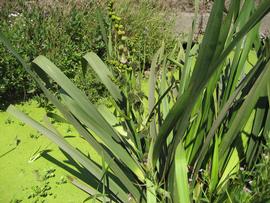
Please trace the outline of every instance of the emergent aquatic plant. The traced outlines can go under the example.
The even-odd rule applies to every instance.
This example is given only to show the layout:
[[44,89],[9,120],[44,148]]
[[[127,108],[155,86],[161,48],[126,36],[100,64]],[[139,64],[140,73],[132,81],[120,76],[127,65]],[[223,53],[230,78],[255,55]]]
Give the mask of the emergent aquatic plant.
[[[270,0],[265,0],[255,8],[254,0],[238,1],[231,1],[229,9],[224,11],[224,0],[215,0],[202,41],[199,45],[191,46],[194,30],[194,25],[185,53],[181,46],[176,46],[172,53],[167,54],[163,45],[154,56],[151,64],[148,93],[148,104],[144,97],[137,97],[136,90],[143,90],[142,72],[128,71],[124,73],[129,84],[120,87],[114,83],[115,75],[107,65],[94,53],[89,53],[84,56],[84,73],[88,65],[92,68],[110,93],[113,100],[111,109],[95,107],[87,98],[50,60],[43,56],[37,57],[30,68],[1,34],[0,39],[38,84],[43,92],[61,113],[65,121],[73,125],[78,132],[103,158],[103,163],[99,165],[69,144],[45,117],[46,127],[18,110],[14,106],[10,106],[7,111],[37,129],[58,145],[64,151],[90,173],[91,184],[87,185],[74,178],[70,178],[73,184],[90,194],[92,198],[105,202],[177,202],[181,203],[194,202],[212,202],[219,201],[219,194],[227,192],[228,182],[243,164],[247,170],[258,160],[264,142],[269,134],[270,115],[269,110],[270,88],[270,51],[269,38],[261,42],[258,36],[259,22],[270,10]],[[60,98],[55,96],[50,89],[51,83],[56,83],[59,87]],[[183,66],[180,62],[181,53],[185,54]],[[162,74],[157,78],[157,70]],[[198,10],[198,1],[196,1],[196,10]]]

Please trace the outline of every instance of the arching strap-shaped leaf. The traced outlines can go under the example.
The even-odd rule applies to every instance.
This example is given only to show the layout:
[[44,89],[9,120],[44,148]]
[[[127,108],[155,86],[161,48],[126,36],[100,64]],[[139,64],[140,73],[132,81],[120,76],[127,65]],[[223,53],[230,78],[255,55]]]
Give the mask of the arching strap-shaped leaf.
[[[152,63],[151,64],[149,82],[149,86],[148,105],[148,111],[151,112],[151,111],[154,107],[155,103],[155,94],[156,78],[156,74],[158,67],[160,63],[159,61],[162,60],[164,52],[164,44],[163,42],[161,48],[157,51],[153,57]],[[156,116],[154,115],[153,114],[153,118],[150,122],[150,137],[154,140],[157,134],[156,125]]]
[[235,139],[238,135],[247,121],[255,105],[259,98],[265,94],[267,90],[267,86],[269,82],[270,74],[270,62],[268,62],[265,69],[261,74],[259,78],[258,78],[248,94],[244,102],[238,111],[228,131],[224,136],[222,140],[222,144],[220,147],[220,156],[224,157],[226,153]]
[[[105,150],[104,146],[97,142],[95,138],[91,135],[89,133],[73,115],[69,111],[66,106],[62,105],[58,99],[45,87],[43,81],[31,69],[28,65],[23,59],[15,50],[10,43],[0,31],[0,40],[4,45],[12,54],[23,66],[23,67],[33,78],[35,80],[46,96],[56,107],[62,114],[68,122],[72,124],[81,135],[85,138],[88,143],[92,145],[95,150],[99,153],[103,153],[105,161],[110,164],[110,166],[113,171],[126,187],[136,201],[142,200],[140,201],[145,202],[145,198],[143,194],[139,191],[137,187],[135,187],[136,180],[133,180],[130,176],[128,177],[124,171],[124,167],[120,166],[118,162],[115,161],[111,153],[107,149]],[[123,202],[126,202],[127,197],[124,197]],[[79,96],[79,101],[81,98]],[[80,92],[79,90],[76,92]]]
[[[171,130],[175,127],[176,123],[180,122],[179,131],[182,133],[184,133],[188,124],[189,115],[202,89],[201,84],[204,80],[209,80],[209,78],[206,78],[211,62],[215,53],[216,48],[218,44],[219,34],[223,15],[224,1],[222,0],[215,0],[212,11],[210,16],[208,22],[204,38],[202,43],[200,49],[199,55],[190,81],[190,85],[188,89],[177,101],[167,116],[163,124],[160,129],[159,133],[156,140],[151,143],[153,151],[150,152],[150,157],[152,162],[152,166],[155,166],[162,147],[162,145],[166,143],[165,141]],[[181,136],[177,135],[179,136],[174,137],[174,144],[173,148],[178,145]]]
[[69,176],[68,177],[68,178],[73,185],[74,185],[83,191],[91,195],[91,197],[87,198],[87,200],[94,199],[96,199],[100,201],[101,203],[104,198],[106,202],[109,202],[110,200],[109,198],[105,196],[101,193],[90,187],[89,186],[82,183],[80,181],[73,177]]
[[[43,56],[39,56],[32,62],[35,64],[41,69],[59,85],[70,97],[73,105],[67,106],[71,108],[71,107],[78,106],[73,109],[73,114],[76,109],[80,109],[79,112],[83,112],[87,114],[85,118],[89,123],[91,128],[104,142],[108,146],[110,146],[110,141],[115,140],[119,141],[119,137],[117,133],[110,124],[106,121],[93,104],[89,102],[85,94],[82,93],[61,71],[61,70],[56,67],[50,60]],[[144,175],[143,171],[139,165],[130,155],[127,151],[123,151],[123,147],[121,145],[117,145],[116,148],[111,148],[113,154],[121,160],[129,160],[128,162],[124,162],[137,176],[140,180],[144,181]]]
[[174,196],[178,198],[174,200],[177,203],[188,203],[190,202],[189,191],[188,176],[188,172],[186,156],[185,150],[183,145],[182,142],[180,142],[176,150],[176,151],[174,159],[175,168],[174,166],[175,172],[175,178],[176,188],[175,192],[178,193]]
[[[210,52],[208,53],[202,53],[203,57],[199,54],[195,68],[190,82],[190,86],[186,92],[183,95],[177,102],[171,110],[164,122],[161,128],[156,140],[153,144],[154,144],[153,151],[149,153],[152,158],[152,164],[155,165],[159,155],[159,150],[166,139],[168,135],[174,127],[177,121],[181,120],[180,125],[178,128],[180,132],[184,132],[188,124],[186,121],[189,117],[187,112],[192,110],[192,106],[194,106],[198,96],[203,90],[204,87],[207,83],[211,77],[218,69],[220,65],[232,50],[239,41],[270,11],[270,0],[265,0],[253,14],[248,21],[243,27],[235,36],[235,37],[232,41],[219,57],[212,59],[213,53],[213,49],[215,49],[214,40],[217,46],[216,36],[220,29],[217,29],[217,26],[220,25],[222,18],[222,13],[220,10],[221,6],[223,10],[223,1],[216,0],[214,4],[208,23],[206,30],[204,39],[200,49],[203,52]],[[176,136],[174,145],[177,146],[177,144],[181,138],[181,136]],[[211,64],[207,65],[207,61],[211,61]]]
[[[196,177],[199,170],[209,147],[210,147],[211,142],[214,137],[215,133],[222,122],[226,116],[229,110],[232,106],[233,105],[235,100],[240,93],[245,87],[252,79],[257,71],[263,66],[265,66],[265,62],[264,64],[261,59],[256,65],[248,74],[233,93],[220,111],[216,119],[213,123],[211,128],[208,133],[197,158],[194,165],[193,177]],[[194,180],[193,183],[195,183]]]
[[[113,77],[112,73],[108,68],[107,66],[95,53],[91,52],[84,55],[83,59],[83,69],[87,70],[86,69],[88,65],[92,68],[99,78],[102,83],[103,83],[108,90],[112,96],[114,100],[115,100],[119,110],[125,115],[127,114],[127,103],[126,98],[123,93],[116,84],[112,81]],[[140,149],[140,145],[137,134],[133,128],[129,118],[126,118],[126,126],[129,130],[130,134],[129,138],[130,137],[138,149],[139,147]]]
[[107,134],[102,128],[96,127],[98,126],[94,120],[90,120],[89,118],[89,114],[86,112],[79,106],[70,97],[62,95],[63,100],[66,105],[70,110],[74,116],[84,124],[90,129],[94,131],[99,137],[99,138],[103,140],[107,147],[109,147],[111,151],[117,158],[120,161],[125,165],[129,167],[129,169],[135,173],[142,182],[144,179],[144,175],[141,169],[142,168],[139,168],[137,164],[132,158],[128,152],[118,143],[115,140],[108,136],[101,136]]
[[147,203],[157,203],[157,200],[156,187],[149,179],[146,179],[147,195]]
[[[98,179],[102,178],[103,173],[102,169],[88,159],[84,156],[72,146],[63,138],[58,135],[54,132],[43,126],[39,123],[15,108],[15,107],[11,105],[11,106],[8,107],[7,111],[17,118],[23,121],[29,125],[36,129],[50,139],[73,158],[83,165],[84,167]],[[121,196],[121,199],[128,199],[127,194],[119,185],[112,180],[111,179],[110,183],[112,187],[110,188],[115,195],[117,195]]]
[[117,102],[123,105],[125,105],[125,99],[121,91],[118,87],[114,82],[112,82],[113,75],[109,70],[105,64],[103,62],[95,53],[91,52],[89,53],[88,53],[83,57],[84,59],[90,66],[95,72],[98,76],[101,81],[106,87],[112,96],[115,100]]

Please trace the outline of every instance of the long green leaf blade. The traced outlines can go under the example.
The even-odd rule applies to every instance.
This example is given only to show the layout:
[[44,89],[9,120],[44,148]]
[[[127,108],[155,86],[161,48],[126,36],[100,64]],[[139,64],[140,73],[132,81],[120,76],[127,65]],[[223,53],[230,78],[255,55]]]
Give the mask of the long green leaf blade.
[[179,198],[174,202],[181,203],[188,203],[190,202],[189,191],[188,178],[187,171],[188,173],[187,166],[186,155],[185,150],[183,146],[182,142],[180,142],[176,150],[175,157],[175,174],[176,188],[176,192],[179,194],[175,195]]
[[[178,100],[169,113],[164,122],[157,137],[156,141],[152,143],[153,147],[152,146],[153,151],[149,153],[152,160],[152,166],[155,166],[157,160],[160,152],[161,146],[164,144],[167,137],[180,118],[181,119],[180,123],[179,130],[183,134],[188,124],[189,115],[192,109],[195,104],[201,90],[201,86],[202,80],[206,80],[206,78],[208,71],[206,68],[211,65],[210,64],[214,55],[218,41],[219,36],[218,34],[221,26],[224,3],[222,0],[217,0],[214,4],[208,23],[206,30],[205,36],[201,46],[200,51],[194,70],[194,72],[190,81],[190,85],[188,89]],[[173,148],[178,145],[181,136],[177,135]],[[190,97],[192,99],[190,102]],[[174,151],[174,149],[171,150]]]
[[222,140],[222,144],[220,147],[220,155],[224,157],[225,156],[225,152],[229,149],[232,143],[238,135],[241,130],[244,126],[244,125],[247,121],[255,105],[259,98],[260,97],[267,91],[267,86],[270,76],[270,63],[269,61],[266,65],[265,69],[257,80],[251,89],[244,102],[237,113],[227,133]]
[[[13,115],[17,118],[23,121],[29,125],[33,127],[46,136],[55,143],[72,157],[80,163],[90,172],[96,177],[99,179],[103,178],[102,177],[102,170],[95,164],[94,164],[88,159],[84,156],[78,151],[74,148],[66,141],[61,137],[57,135],[52,131],[43,126],[36,121],[32,119],[28,116],[18,110],[13,106],[12,105],[8,107],[7,112],[8,112]],[[119,195],[121,199],[128,199],[127,194],[119,185],[112,181],[111,182],[111,189],[113,190],[114,194],[118,194]]]

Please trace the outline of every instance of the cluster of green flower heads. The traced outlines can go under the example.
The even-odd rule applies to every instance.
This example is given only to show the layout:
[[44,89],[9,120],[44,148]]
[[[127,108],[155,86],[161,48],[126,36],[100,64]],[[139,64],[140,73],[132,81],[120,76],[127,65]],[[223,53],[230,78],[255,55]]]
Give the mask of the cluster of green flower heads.
[[114,6],[114,0],[110,0],[108,3],[108,14],[111,24],[111,33],[113,42],[113,46],[115,50],[114,56],[108,59],[108,63],[114,67],[114,70],[120,73],[129,72],[136,69],[135,58],[135,54],[134,52],[136,51],[133,46],[134,44],[132,41],[132,37],[128,37],[127,33],[123,24],[122,19],[121,17],[117,15]]

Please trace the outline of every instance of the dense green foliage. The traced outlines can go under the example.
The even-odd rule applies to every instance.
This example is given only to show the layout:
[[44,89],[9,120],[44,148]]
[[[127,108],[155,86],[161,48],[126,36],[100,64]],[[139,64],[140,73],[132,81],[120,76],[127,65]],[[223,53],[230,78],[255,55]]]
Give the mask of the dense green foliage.
[[129,41],[128,45],[132,47],[131,52],[133,48],[133,50],[136,63],[140,63],[141,67],[145,65],[149,68],[153,56],[157,49],[161,46],[162,40],[164,41],[168,50],[169,50],[173,47],[176,36],[177,37],[175,33],[173,33],[173,15],[171,14],[171,10],[164,10],[159,7],[158,1],[138,1],[130,0],[128,1],[115,1],[115,13],[120,15],[122,18],[121,20],[126,32],[129,37]]
[[[63,9],[59,3],[52,7],[47,8],[44,6],[33,3],[21,1],[21,3],[9,2],[2,8],[1,23],[1,28],[28,62],[32,61],[35,55],[46,54],[50,58],[54,58],[56,64],[79,86],[91,92],[85,92],[91,95],[92,102],[96,100],[98,95],[101,95],[104,90],[98,81],[90,74],[87,80],[82,80],[80,72],[81,55],[87,51],[94,50],[102,55],[104,51],[104,46],[101,40],[99,40],[99,32],[98,25],[95,18],[95,6],[89,3],[84,7],[80,7],[75,5],[69,5],[69,11],[67,11],[68,8]],[[11,98],[16,99],[20,98],[30,92],[35,93],[37,90],[36,86],[29,77],[27,73],[23,70],[18,62],[10,57],[10,56],[1,46],[1,75],[3,78],[0,83],[2,99],[7,99]],[[90,12],[85,13],[86,10]]]
[[[91,199],[107,202],[174,202],[178,203],[197,202],[230,202],[240,200],[247,202],[258,201],[264,202],[269,200],[267,178],[269,161],[268,152],[264,145],[268,143],[270,128],[270,112],[269,108],[270,92],[270,43],[268,38],[261,40],[259,36],[259,23],[266,14],[270,12],[270,0],[264,0],[256,7],[253,0],[231,1],[228,11],[224,12],[224,0],[215,0],[203,38],[198,44],[191,46],[197,17],[199,1],[195,1],[195,16],[192,30],[185,50],[182,43],[177,43],[172,51],[167,50],[164,43],[152,58],[147,90],[144,89],[144,70],[140,68],[141,63],[132,63],[132,46],[129,46],[124,26],[120,26],[122,20],[112,9],[113,1],[110,2],[110,33],[106,32],[106,19],[98,18],[107,54],[104,61],[109,60],[107,64],[92,51],[83,56],[83,71],[85,75],[90,67],[112,96],[110,109],[103,105],[98,107],[91,102],[53,62],[44,56],[39,56],[33,60],[31,68],[1,34],[0,38],[4,45],[20,62],[29,75],[33,77],[46,96],[62,115],[47,114],[50,118],[71,124],[78,132],[103,158],[102,163],[97,163],[70,144],[55,128],[48,117],[44,118],[45,126],[10,105],[7,111],[43,133],[69,155],[71,160],[80,163],[90,174],[92,182],[86,182],[78,176],[69,178],[72,183],[89,194]],[[54,91],[55,86],[59,86],[56,97]],[[264,174],[258,177],[253,172]]]
[[[103,58],[107,59],[106,45],[100,27],[98,15],[99,13],[104,22],[104,28],[107,34],[113,32],[110,27],[111,21],[106,1],[98,5],[95,1],[81,1],[79,4],[74,1],[65,2],[56,1],[53,5],[36,1],[5,1],[1,9],[0,24],[1,29],[15,47],[27,62],[31,62],[36,55],[45,55],[49,58],[54,60],[55,64],[79,87],[86,93],[91,101],[95,102],[107,94],[103,86],[93,75],[92,71],[88,72],[86,78],[82,78],[81,65],[81,59],[82,55],[89,51],[93,51]],[[136,9],[132,10],[132,13],[126,11],[132,7],[132,2],[127,1],[126,10],[123,10],[116,6],[116,12],[124,16],[123,24],[126,28],[126,35],[129,36],[129,41],[132,45],[134,59],[137,63],[142,62],[143,52],[147,53],[144,62],[149,64],[151,54],[160,46],[157,36],[161,36],[162,32],[164,37],[168,37],[167,41],[172,39],[169,31],[169,27],[165,22],[158,10],[152,9],[146,16],[150,22],[147,27],[147,32],[142,32],[146,27],[140,23],[141,14],[146,13],[145,9],[150,9],[151,5],[145,2],[138,4]],[[29,76],[17,61],[8,54],[2,46],[0,49],[0,74],[2,78],[0,82],[0,97],[1,103],[10,102],[17,99],[21,100],[32,95],[39,95],[40,92]],[[136,21],[136,27],[135,25],[129,23]],[[111,60],[117,60],[117,56]]]

